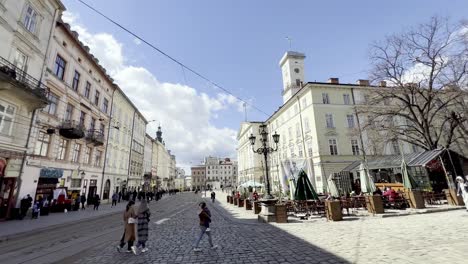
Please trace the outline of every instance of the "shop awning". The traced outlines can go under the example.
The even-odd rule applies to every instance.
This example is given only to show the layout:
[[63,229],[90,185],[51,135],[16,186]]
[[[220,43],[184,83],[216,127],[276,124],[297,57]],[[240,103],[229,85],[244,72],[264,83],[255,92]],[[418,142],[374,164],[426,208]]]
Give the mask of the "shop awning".
[[49,168],[42,168],[40,171],[40,178],[55,178],[57,179],[62,177],[63,175],[63,169]]
[[[388,156],[370,157],[368,159],[368,169],[371,170],[379,169],[396,168],[400,168],[402,161],[402,155],[386,155]],[[438,149],[434,150],[416,153],[405,154],[404,157],[407,164],[410,167],[424,166],[439,156],[445,149]],[[358,160],[345,167],[342,171],[353,171],[358,170],[360,165],[362,161]]]

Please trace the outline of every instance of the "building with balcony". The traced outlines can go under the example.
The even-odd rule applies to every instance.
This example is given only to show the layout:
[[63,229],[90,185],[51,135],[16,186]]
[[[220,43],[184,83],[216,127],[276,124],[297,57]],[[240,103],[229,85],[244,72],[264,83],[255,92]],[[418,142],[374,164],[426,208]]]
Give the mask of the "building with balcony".
[[66,188],[69,197],[74,198],[83,193],[87,196],[88,202],[92,202],[95,195],[99,194],[103,200],[109,199],[111,187],[109,181],[103,179],[104,161],[106,154],[106,142],[110,126],[110,117],[113,94],[117,88],[112,79],[94,56],[89,52],[89,48],[80,41],[77,33],[71,30],[69,25],[63,22],[59,18],[55,25],[48,50],[44,80],[49,89],[48,98],[49,104],[39,111],[31,135],[31,141],[33,145],[32,155],[28,158],[24,169],[29,178],[23,182],[22,190],[26,193],[35,194],[33,198],[46,197],[53,195],[53,186]]
[[48,104],[47,94],[48,90],[42,81],[46,55],[48,51],[48,44],[56,19],[65,8],[60,0],[46,0],[41,2],[21,0],[5,0],[0,2],[0,150],[0,219],[5,219],[13,216],[13,208],[18,207],[21,197],[27,194],[34,196],[35,191],[22,187],[31,180],[28,173],[24,171],[23,166],[26,160],[26,155],[32,147],[31,143],[28,139],[36,125],[34,121],[39,110]]
[[233,161],[229,158],[224,158],[212,157],[210,156],[205,158],[206,175],[207,187],[209,189],[221,189],[227,187],[236,186],[238,179],[238,166],[236,161]]

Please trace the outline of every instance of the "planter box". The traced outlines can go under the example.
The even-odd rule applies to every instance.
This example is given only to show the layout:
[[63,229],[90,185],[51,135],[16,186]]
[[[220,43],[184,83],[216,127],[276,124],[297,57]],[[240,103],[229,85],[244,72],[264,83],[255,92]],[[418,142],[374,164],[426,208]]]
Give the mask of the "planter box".
[[229,196],[229,203],[232,204],[233,204],[234,200],[233,196]]
[[261,212],[261,208],[260,203],[259,201],[254,201],[253,204],[254,212],[255,214],[259,214]]
[[409,191],[405,193],[405,196],[410,200],[410,204],[411,208],[420,209],[426,208],[425,207],[425,203],[422,192],[420,191],[415,190],[413,191]]
[[238,207],[244,207],[244,199],[240,198],[238,200]]
[[383,214],[384,212],[382,197],[379,195],[375,195],[373,196],[365,196],[367,208],[370,213],[375,214]]
[[237,206],[238,204],[239,198],[234,198],[234,203],[233,201],[234,206]]
[[229,195],[225,198],[227,198],[227,203],[230,203],[230,196]]
[[326,215],[328,220],[335,221],[341,221],[343,218],[342,214],[342,210],[341,206],[340,201],[326,201],[325,203],[326,211]]
[[275,207],[276,213],[275,211],[276,217],[276,222],[279,223],[287,223],[288,216],[287,215],[286,205],[282,204],[276,204]]
[[245,206],[246,210],[252,210],[252,202],[251,201],[247,199],[246,201],[245,199]]
[[446,194],[447,200],[449,205],[459,206],[463,206],[464,204],[464,202],[462,196],[457,196],[456,191],[457,190],[451,189],[444,189],[444,193]]

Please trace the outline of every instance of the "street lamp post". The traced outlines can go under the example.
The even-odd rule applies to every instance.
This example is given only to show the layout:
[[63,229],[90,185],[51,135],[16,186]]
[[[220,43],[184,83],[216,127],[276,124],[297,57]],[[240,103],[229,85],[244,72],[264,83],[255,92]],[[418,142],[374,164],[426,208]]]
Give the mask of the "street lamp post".
[[268,199],[273,199],[273,196],[271,194],[269,174],[268,164],[267,160],[268,158],[268,154],[277,151],[280,135],[275,132],[276,133],[272,135],[273,140],[275,144],[275,148],[269,147],[268,144],[268,133],[266,129],[266,125],[263,124],[259,126],[259,134],[261,135],[260,142],[262,143],[262,147],[255,149],[256,138],[252,133],[249,138],[250,144],[251,142],[253,152],[259,154],[263,154],[265,162],[266,187],[267,195],[263,198]]

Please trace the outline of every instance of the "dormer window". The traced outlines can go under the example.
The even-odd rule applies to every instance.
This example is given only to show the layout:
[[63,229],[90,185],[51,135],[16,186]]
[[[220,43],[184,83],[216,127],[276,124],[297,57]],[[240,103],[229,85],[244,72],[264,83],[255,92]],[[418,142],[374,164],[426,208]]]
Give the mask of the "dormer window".
[[26,29],[32,33],[36,33],[35,32],[37,21],[37,12],[29,5],[26,10],[25,16],[23,22],[24,25]]

